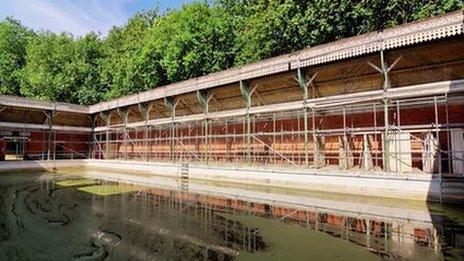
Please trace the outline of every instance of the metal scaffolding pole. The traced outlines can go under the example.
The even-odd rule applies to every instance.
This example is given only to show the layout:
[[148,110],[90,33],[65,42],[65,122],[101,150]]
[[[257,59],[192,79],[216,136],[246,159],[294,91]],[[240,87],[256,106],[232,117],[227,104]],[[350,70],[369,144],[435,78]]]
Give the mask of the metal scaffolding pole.
[[105,137],[106,135],[105,144],[105,159],[109,159],[109,138],[110,122],[111,114],[108,112],[102,112],[104,111],[100,112],[100,116],[104,121],[106,126]]
[[53,118],[55,113],[54,110],[48,110],[44,112],[46,116],[46,120],[48,125],[48,134],[47,151],[47,160],[50,161],[51,159],[51,151],[53,132]]
[[438,148],[438,168],[439,174],[440,194],[440,203],[442,203],[442,185],[443,187],[442,180],[442,162],[441,153],[440,138],[440,134],[438,126],[439,124],[438,104],[437,100],[437,96],[434,96],[434,106],[435,126],[435,130]]
[[[377,114],[376,103],[373,103],[373,117],[374,135],[374,143],[377,144]],[[375,151],[375,158],[374,167],[377,167],[378,165],[378,144]]]
[[138,106],[141,115],[145,122],[144,129],[144,140],[145,156],[145,160],[148,161],[149,161],[149,143],[148,145],[149,137],[149,130],[148,121],[150,117],[150,112],[153,106],[153,103],[147,103],[149,104],[143,103],[139,103]]
[[229,139],[229,132],[228,119],[225,119],[225,147],[226,145],[225,157],[224,161],[227,162],[229,162],[229,152],[230,148]]
[[89,145],[88,156],[86,157],[92,159],[93,157],[94,144],[95,132],[94,130],[95,126],[95,120],[96,116],[95,115],[91,115],[91,131],[88,143]]
[[123,121],[123,139],[122,143],[124,147],[123,154],[123,159],[126,160],[127,160],[127,135],[128,135],[127,131],[128,115],[130,110],[121,108],[117,108],[117,110],[118,114]]
[[209,160],[209,130],[210,120],[208,116],[209,110],[209,103],[213,95],[208,96],[207,91],[203,90],[198,90],[197,92],[197,96],[201,107],[204,113],[205,118],[204,121],[204,160],[207,164]]
[[54,142],[53,151],[53,161],[57,160],[56,159],[56,133],[57,132],[53,131],[53,144]]
[[[383,99],[384,109],[384,148],[385,160],[384,165],[385,171],[390,171],[389,140],[389,110],[388,105],[389,107],[387,95],[386,97],[386,94]],[[390,86],[390,84],[388,72],[388,67],[384,52],[385,51],[381,50],[381,67],[383,78],[383,90],[385,94]]]
[[452,173],[452,158],[451,143],[451,139],[449,117],[449,101],[448,94],[445,94],[445,113],[446,127],[447,147],[447,153],[448,169],[448,173]]
[[249,165],[251,162],[251,115],[249,112],[250,109],[252,104],[251,95],[250,89],[247,81],[240,81],[240,90],[242,95],[245,100],[247,113],[246,114],[246,161]]
[[174,155],[175,151],[174,152],[175,144],[175,139],[174,141],[175,133],[175,120],[176,108],[180,100],[175,101],[174,98],[170,97],[165,97],[164,99],[165,105],[168,109],[170,111],[171,117],[170,131],[169,148],[169,160],[174,161],[175,159]]

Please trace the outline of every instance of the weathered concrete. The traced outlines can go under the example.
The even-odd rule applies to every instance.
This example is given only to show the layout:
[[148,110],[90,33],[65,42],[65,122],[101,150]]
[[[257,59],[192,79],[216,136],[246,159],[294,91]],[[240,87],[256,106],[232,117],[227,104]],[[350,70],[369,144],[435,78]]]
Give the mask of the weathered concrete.
[[25,170],[30,171],[51,171],[55,169],[62,168],[68,168],[85,167],[85,161],[81,160],[59,160],[55,161],[22,161],[0,162],[0,173],[12,172],[25,171]]
[[[197,164],[189,164],[189,180],[205,180],[224,183],[256,185],[256,186],[286,188],[316,191],[352,194],[356,195],[424,200],[437,200],[440,195],[440,186],[438,180],[429,175],[413,174],[403,176],[391,173],[377,173],[371,174],[348,172],[341,172],[326,170],[314,170],[274,168],[246,167],[232,167]],[[122,172],[130,174],[147,174],[178,178],[181,164],[111,160],[58,160],[56,161],[35,161],[5,162],[0,164],[0,172],[7,172],[29,170],[51,170],[63,168],[79,168],[83,167],[101,169],[107,171]]]
[[[237,199],[245,201],[284,207],[294,208],[296,206],[301,210],[313,211],[316,210],[326,213],[339,214],[373,219],[374,220],[381,216],[384,221],[404,221],[425,224],[430,224],[432,220],[426,203],[418,202],[411,204],[411,201],[395,200],[366,200],[362,197],[346,197],[346,195],[330,195],[323,193],[309,193],[298,191],[294,191],[256,187],[219,184],[215,182],[207,182],[191,180],[188,185],[188,191],[192,193],[197,193],[233,199]],[[82,174],[91,178],[96,178],[118,182],[137,184],[158,188],[172,190],[177,190],[180,185],[178,179],[145,174],[134,175],[122,172],[110,173],[106,171],[91,169],[85,169]]]
[[[261,186],[289,188],[329,192],[354,194],[359,195],[424,200],[440,197],[440,186],[438,180],[434,179],[429,175],[416,175],[400,176],[392,173],[378,174],[369,174],[343,173],[324,171],[306,170],[291,171],[283,169],[271,169],[252,167],[233,167],[217,166],[198,164],[190,164],[189,169],[189,179],[208,180],[219,182],[249,184]],[[165,164],[161,163],[108,160],[85,160],[85,165],[89,167],[93,167],[105,169],[114,169],[128,171],[134,171],[172,177],[178,177],[180,170],[180,164]]]

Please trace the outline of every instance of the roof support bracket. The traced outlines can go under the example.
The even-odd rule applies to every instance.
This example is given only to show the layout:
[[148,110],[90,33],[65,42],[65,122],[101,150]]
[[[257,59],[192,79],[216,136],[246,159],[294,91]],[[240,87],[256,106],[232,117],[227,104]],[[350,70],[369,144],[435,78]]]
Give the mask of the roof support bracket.
[[199,101],[200,105],[205,112],[207,112],[207,108],[209,100],[208,99],[207,95],[207,91],[203,90],[197,90],[197,97]]
[[117,112],[120,117],[123,121],[123,124],[126,125],[128,120],[128,116],[130,111],[130,109],[124,108],[119,108],[118,106],[117,111]]
[[100,116],[108,127],[110,124],[111,113],[107,111],[101,111],[100,114]]
[[[309,97],[308,92],[308,88],[310,85],[314,87],[314,81],[316,77],[318,74],[317,72],[313,74],[309,79],[309,77],[306,70],[302,68],[298,67],[297,70],[297,75],[293,77],[298,84],[298,85],[303,92],[303,99],[306,101]],[[314,89],[313,91],[313,97],[314,95]]]
[[197,95],[200,105],[202,108],[205,114],[209,113],[209,104],[214,95],[215,94],[212,94],[208,96],[208,94],[206,90],[197,90]]
[[176,100],[172,97],[165,97],[164,100],[165,106],[172,112],[176,108],[180,101],[180,99]]
[[138,106],[139,111],[141,114],[142,118],[146,121],[148,121],[149,120],[150,112],[153,106],[153,103],[139,103]]
[[242,95],[245,100],[246,104],[246,108],[249,109],[251,106],[251,94],[249,86],[248,81],[245,81],[241,80],[240,83],[240,90]]

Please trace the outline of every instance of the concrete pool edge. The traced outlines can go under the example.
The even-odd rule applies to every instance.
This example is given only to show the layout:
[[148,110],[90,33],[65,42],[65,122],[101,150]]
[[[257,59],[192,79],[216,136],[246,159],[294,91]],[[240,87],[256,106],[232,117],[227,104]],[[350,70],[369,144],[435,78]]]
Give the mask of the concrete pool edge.
[[50,171],[59,168],[68,168],[85,167],[87,163],[83,160],[67,160],[45,161],[29,161],[22,161],[0,162],[0,174],[5,173],[25,171]]
[[[297,169],[299,170],[285,169],[268,169],[261,167],[237,167],[199,164],[189,164],[189,178],[192,179],[231,183],[235,183],[286,188],[353,194],[357,195],[422,200],[437,200],[440,196],[440,182],[428,175],[397,175],[391,176],[376,174],[343,173],[337,172]],[[28,161],[0,163],[0,173],[28,170],[38,170],[49,171],[54,169],[84,167],[127,172],[138,172],[160,176],[179,177],[181,163],[167,163],[113,160],[87,160]]]

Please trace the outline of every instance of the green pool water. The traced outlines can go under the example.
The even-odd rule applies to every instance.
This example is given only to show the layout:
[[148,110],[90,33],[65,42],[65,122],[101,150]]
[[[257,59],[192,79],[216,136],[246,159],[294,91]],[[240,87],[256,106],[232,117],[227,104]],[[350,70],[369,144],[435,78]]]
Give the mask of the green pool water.
[[[111,182],[82,176],[72,172],[56,173],[16,173],[0,175],[0,260],[377,260],[381,259],[432,260],[464,258],[464,217],[463,209],[459,207],[427,205],[425,209],[414,207],[414,212],[430,214],[430,221],[401,219],[396,215],[394,219],[381,213],[376,215],[348,212],[340,208],[321,208],[300,204],[292,204],[283,201],[284,194],[265,192],[276,197],[270,201],[263,198],[232,196],[214,193],[221,187],[208,187],[203,184],[198,185],[199,189],[176,189],[164,186],[145,186]],[[349,206],[355,202],[329,198],[335,206]],[[390,204],[387,209],[395,210]],[[308,195],[298,195],[304,199]],[[315,202],[322,198],[316,197]]]

